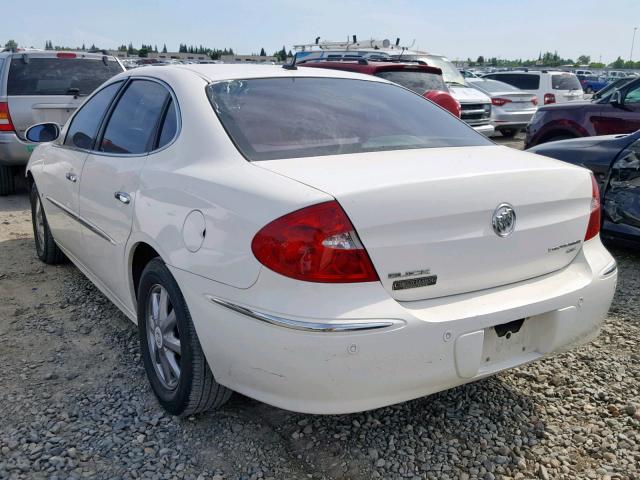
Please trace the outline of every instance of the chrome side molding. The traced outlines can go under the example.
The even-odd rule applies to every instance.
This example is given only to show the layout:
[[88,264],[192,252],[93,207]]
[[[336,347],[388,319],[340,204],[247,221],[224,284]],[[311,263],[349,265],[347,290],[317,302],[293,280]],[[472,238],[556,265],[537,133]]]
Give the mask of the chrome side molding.
[[67,215],[91,231],[101,238],[115,245],[115,241],[107,234],[98,227],[85,220],[81,217],[73,212],[65,206],[48,196],[47,195],[46,199],[52,204],[61,210]]
[[601,277],[605,277],[613,273],[617,270],[617,262],[614,260],[602,270],[600,274]]
[[209,295],[205,295],[208,300],[214,303],[254,319],[265,322],[272,325],[297,330],[311,332],[340,332],[363,331],[387,328],[392,327],[399,327],[405,325],[404,321],[395,319],[385,320],[352,320],[341,322],[307,322],[278,316],[262,312],[246,307]]

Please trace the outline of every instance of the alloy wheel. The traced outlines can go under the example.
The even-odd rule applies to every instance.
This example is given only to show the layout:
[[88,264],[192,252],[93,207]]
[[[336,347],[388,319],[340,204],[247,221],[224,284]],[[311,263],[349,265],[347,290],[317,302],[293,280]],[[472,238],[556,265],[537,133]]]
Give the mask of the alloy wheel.
[[152,362],[158,378],[164,387],[170,390],[175,389],[179,383],[181,371],[181,347],[180,336],[177,324],[176,314],[167,291],[162,285],[157,284],[152,286],[148,301],[146,324],[147,341]]

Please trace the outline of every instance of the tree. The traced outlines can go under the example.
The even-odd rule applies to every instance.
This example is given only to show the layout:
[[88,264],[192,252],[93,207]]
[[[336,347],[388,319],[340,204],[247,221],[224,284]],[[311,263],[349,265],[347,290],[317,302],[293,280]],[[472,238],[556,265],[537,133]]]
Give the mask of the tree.
[[133,46],[131,42],[130,42],[127,49],[127,53],[130,55],[132,55],[136,53],[136,51]]
[[167,51],[166,42],[163,46],[162,53],[167,53]]
[[582,65],[586,65],[590,64],[591,60],[591,57],[587,55],[580,55],[577,60],[577,63]]
[[154,45],[154,52],[157,53],[158,53],[158,50],[157,45]]
[[51,41],[49,40],[45,42],[45,50],[53,50],[53,45]]
[[484,56],[481,55],[477,58],[476,62],[477,64],[482,65],[485,63],[485,59]]
[[261,47],[260,56],[264,57],[265,55],[266,57],[266,53],[263,47],[262,49]]
[[144,58],[148,56],[148,54],[149,50],[145,46],[138,50],[138,56],[142,58]]
[[610,66],[613,68],[619,69],[624,68],[625,61],[619,56],[618,57]]
[[[80,48],[84,51],[85,49],[86,51],[85,44],[83,41],[82,48]],[[126,51],[126,48],[125,49]]]
[[18,46],[17,42],[16,42],[12,39],[5,43],[5,48],[10,49],[16,49]]

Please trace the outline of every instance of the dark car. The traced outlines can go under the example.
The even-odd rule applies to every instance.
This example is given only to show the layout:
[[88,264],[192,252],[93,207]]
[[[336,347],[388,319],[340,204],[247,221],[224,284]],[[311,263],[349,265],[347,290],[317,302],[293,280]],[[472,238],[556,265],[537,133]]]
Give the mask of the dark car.
[[345,60],[327,61],[319,59],[298,62],[298,65],[306,67],[325,68],[360,73],[380,77],[405,87],[435,103],[459,118],[461,114],[461,105],[450,93],[442,75],[442,69],[422,64],[409,62],[379,61],[361,58],[356,60],[350,59]]
[[532,148],[529,151],[588,168],[593,172],[600,188],[602,211],[602,237],[634,243],[634,246],[640,246],[640,130],[632,134],[597,136],[549,143]]
[[640,129],[640,78],[624,83],[616,88],[609,88],[605,94],[599,96],[590,102],[571,102],[540,107],[526,130],[525,148],[529,148],[546,142],[588,136],[630,133]]

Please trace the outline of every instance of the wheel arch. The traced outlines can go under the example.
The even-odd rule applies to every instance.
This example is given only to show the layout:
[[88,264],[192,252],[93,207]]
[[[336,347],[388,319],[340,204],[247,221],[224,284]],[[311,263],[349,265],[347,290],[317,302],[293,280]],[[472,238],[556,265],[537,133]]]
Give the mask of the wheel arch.
[[148,241],[140,240],[133,243],[129,251],[128,272],[129,288],[134,308],[137,304],[139,282],[143,271],[146,266],[152,259],[157,258],[162,259],[162,255],[159,253],[159,249],[152,245]]

